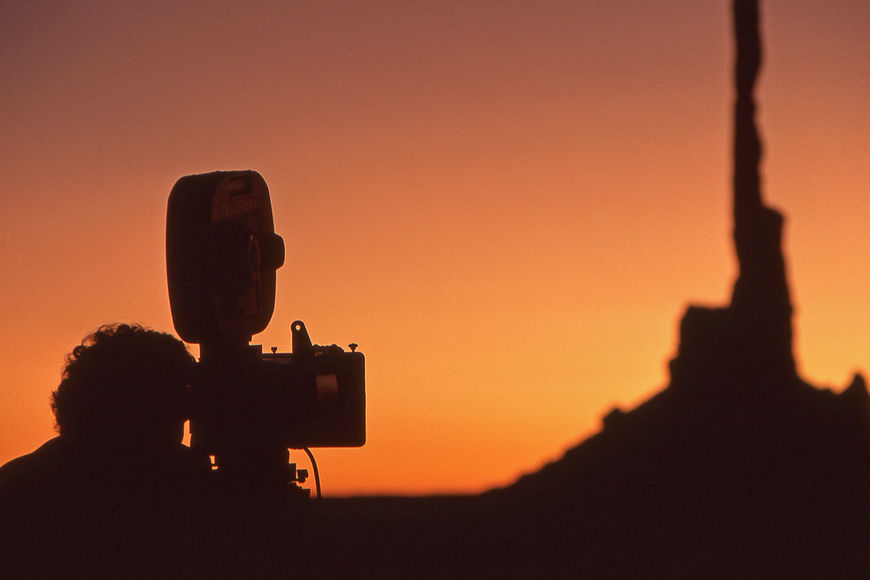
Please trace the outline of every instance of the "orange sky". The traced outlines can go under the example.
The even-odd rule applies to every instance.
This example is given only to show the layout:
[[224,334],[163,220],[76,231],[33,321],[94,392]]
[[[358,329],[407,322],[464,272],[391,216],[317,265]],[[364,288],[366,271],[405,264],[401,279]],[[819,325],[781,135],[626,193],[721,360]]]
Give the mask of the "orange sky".
[[[614,405],[633,407],[667,383],[666,362],[675,351],[677,322],[687,302],[723,303],[735,274],[729,237],[730,28],[728,2],[663,1],[465,2],[261,2],[242,8],[235,1],[165,3],[4,3],[0,8],[2,211],[0,215],[0,353],[0,463],[31,450],[53,434],[47,396],[58,382],[64,356],[85,334],[106,321],[132,321],[171,331],[163,248],[166,198],[181,175],[221,169],[256,169],[270,186],[277,230],[287,241],[287,265],[278,272],[278,304],[271,326],[254,341],[289,349],[289,321],[303,319],[315,343],[358,343],[367,357],[369,443],[361,449],[319,451],[326,494],[483,490],[536,468],[599,427],[600,417]],[[760,88],[766,198],[787,213],[786,245],[797,312],[797,350],[804,378],[840,390],[855,369],[870,370],[870,246],[866,241],[870,212],[870,37],[865,33],[870,11],[866,0],[776,0],[763,7],[768,59]]]

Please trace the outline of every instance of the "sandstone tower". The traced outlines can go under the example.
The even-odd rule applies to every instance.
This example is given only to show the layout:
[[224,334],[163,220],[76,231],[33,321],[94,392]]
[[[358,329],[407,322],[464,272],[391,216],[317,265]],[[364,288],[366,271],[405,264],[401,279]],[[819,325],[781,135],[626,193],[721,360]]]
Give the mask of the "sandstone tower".
[[783,220],[782,214],[764,204],[759,166],[762,156],[762,145],[755,119],[754,89],[762,59],[757,2],[752,0],[736,0],[733,4],[736,45],[733,153],[733,232],[739,271],[730,306],[722,308],[689,307],[681,323],[679,355],[671,362],[671,388],[678,390],[697,384],[701,378],[705,384],[718,384],[729,389],[748,389],[759,395],[768,394],[794,382],[797,377],[792,349],[791,304],[781,243]]

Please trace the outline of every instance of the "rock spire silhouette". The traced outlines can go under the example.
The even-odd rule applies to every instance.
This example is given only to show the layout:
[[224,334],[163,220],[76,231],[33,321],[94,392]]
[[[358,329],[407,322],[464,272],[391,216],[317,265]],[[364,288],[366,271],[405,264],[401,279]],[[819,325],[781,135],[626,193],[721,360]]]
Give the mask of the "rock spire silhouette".
[[793,382],[797,375],[792,347],[792,309],[781,242],[784,218],[780,212],[763,204],[760,169],[763,147],[756,123],[754,91],[762,61],[757,1],[738,0],[733,3],[733,19],[736,44],[733,152],[733,233],[739,272],[729,308],[689,307],[681,323],[679,354],[671,363],[672,387],[678,389],[697,382],[699,378],[718,378],[732,389],[742,386],[756,389],[763,383],[767,392],[781,385]]

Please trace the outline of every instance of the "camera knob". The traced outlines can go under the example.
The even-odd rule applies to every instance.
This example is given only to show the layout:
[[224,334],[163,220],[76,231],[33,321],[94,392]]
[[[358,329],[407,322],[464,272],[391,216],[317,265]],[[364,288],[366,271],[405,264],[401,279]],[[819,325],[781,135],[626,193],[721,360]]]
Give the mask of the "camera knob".
[[348,345],[351,351],[351,352],[355,352],[355,351],[358,346],[359,345],[355,343],[351,343]]

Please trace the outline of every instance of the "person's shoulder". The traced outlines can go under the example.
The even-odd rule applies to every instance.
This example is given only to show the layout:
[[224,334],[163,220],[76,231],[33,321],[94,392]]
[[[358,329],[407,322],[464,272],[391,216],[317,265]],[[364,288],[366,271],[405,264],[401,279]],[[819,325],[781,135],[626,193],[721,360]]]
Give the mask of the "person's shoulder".
[[32,452],[13,459],[9,461],[0,467],[0,477],[8,477],[17,473],[43,461],[43,460],[59,451],[63,444],[58,436],[49,440]]
[[42,445],[33,452],[11,460],[0,468],[0,492],[18,485],[27,485],[27,482],[44,470],[51,467],[57,455],[63,452],[65,444],[59,437],[55,437]]

